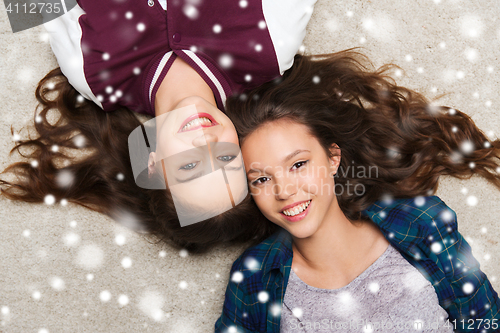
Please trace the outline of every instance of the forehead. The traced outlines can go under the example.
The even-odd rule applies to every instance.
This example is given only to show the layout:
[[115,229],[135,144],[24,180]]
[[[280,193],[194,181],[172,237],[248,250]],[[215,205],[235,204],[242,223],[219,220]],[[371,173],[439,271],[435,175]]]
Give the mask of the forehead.
[[279,159],[288,154],[294,150],[302,148],[309,149],[320,145],[314,136],[311,135],[307,126],[290,120],[276,120],[265,124],[261,126],[247,137],[241,147],[245,163],[250,163],[255,161]]

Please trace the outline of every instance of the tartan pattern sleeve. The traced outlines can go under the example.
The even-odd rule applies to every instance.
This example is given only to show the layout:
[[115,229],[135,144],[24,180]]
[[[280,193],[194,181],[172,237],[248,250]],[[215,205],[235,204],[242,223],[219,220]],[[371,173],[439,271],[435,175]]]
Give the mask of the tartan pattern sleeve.
[[393,246],[432,283],[437,293],[440,304],[448,313],[450,325],[454,326],[455,332],[500,332],[500,302],[497,294],[491,285],[487,277],[480,269],[479,263],[472,254],[471,248],[457,229],[456,214],[441,200],[437,196],[412,199],[403,199],[376,203],[363,212],[376,223]]
[[246,250],[233,264],[230,273],[222,313],[215,325],[215,332],[227,333],[268,332],[279,333],[281,307],[288,276],[291,268],[292,252],[290,235],[286,231],[281,230],[259,244]]
[[230,279],[227,286],[222,314],[215,324],[215,332],[228,333],[245,332],[256,332],[257,330],[252,320],[255,313],[252,313],[253,307],[251,301],[248,301],[248,293],[243,282],[244,276],[241,270],[241,265],[242,257],[239,257],[233,264],[230,273]]

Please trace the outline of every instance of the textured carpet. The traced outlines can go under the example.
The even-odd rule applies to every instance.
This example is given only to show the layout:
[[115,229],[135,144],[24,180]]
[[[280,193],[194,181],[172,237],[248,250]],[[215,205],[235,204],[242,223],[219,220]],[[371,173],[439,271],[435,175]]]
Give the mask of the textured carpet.
[[[221,309],[230,266],[243,248],[222,246],[202,256],[175,251],[165,245],[156,244],[117,225],[112,219],[72,204],[66,206],[13,202],[0,197],[0,332],[211,332]],[[432,98],[446,93],[439,103],[457,108],[471,115],[477,125],[493,138],[500,134],[500,19],[500,9],[497,0],[348,0],[318,0],[304,43],[306,53],[324,53],[360,46],[377,67],[390,61],[402,67],[404,72],[394,74],[397,82],[417,90]],[[34,91],[38,80],[57,65],[42,27],[12,34],[4,8],[0,12],[0,98],[2,105],[0,124],[0,169],[22,159],[17,153],[7,156],[13,145],[10,124],[24,139],[27,135],[25,128],[32,123],[35,106]],[[482,179],[474,177],[469,180],[442,178],[438,194],[458,215],[459,229],[472,246],[473,252],[496,290],[500,292],[500,225],[500,191]]]

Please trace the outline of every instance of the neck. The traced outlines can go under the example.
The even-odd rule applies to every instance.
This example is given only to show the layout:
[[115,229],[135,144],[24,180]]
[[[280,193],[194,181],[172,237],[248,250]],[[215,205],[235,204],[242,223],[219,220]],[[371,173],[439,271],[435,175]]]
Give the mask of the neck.
[[336,199],[332,204],[328,213],[315,234],[307,238],[297,239],[293,238],[293,261],[295,265],[294,269],[301,267],[306,267],[318,272],[340,271],[347,271],[355,266],[364,256],[374,244],[373,233],[373,226],[366,222],[362,222],[354,224],[343,214]]
[[195,96],[201,97],[213,105],[217,107],[215,99],[212,90],[201,76],[188,64],[179,57],[176,57],[160,86],[155,97],[155,116],[159,116],[175,109],[176,105],[182,100],[188,97]]

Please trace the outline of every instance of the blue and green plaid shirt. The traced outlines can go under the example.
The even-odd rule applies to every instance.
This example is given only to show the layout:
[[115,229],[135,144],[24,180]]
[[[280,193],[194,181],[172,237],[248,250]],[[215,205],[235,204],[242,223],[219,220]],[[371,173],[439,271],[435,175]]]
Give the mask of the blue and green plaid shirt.
[[[473,257],[470,246],[458,231],[455,212],[436,196],[417,199],[401,199],[388,202],[377,202],[362,213],[377,224],[389,242],[415,267],[433,284],[441,306],[448,312],[450,324],[456,332],[500,332],[500,300],[485,274],[481,271],[478,261]],[[215,332],[280,332],[280,314],[292,263],[292,239],[290,234],[282,229],[258,245],[247,249],[233,264],[226,292],[222,315],[215,324]]]

